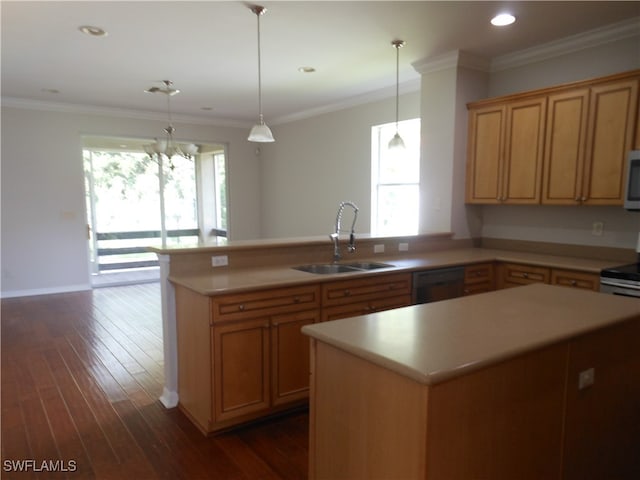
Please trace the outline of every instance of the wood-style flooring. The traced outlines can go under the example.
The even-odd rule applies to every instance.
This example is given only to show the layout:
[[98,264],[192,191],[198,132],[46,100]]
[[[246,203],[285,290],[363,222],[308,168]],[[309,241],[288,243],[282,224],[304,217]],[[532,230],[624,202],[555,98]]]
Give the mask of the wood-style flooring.
[[308,414],[299,412],[212,437],[204,437],[178,409],[166,410],[158,400],[163,384],[163,355],[159,283],[103,288],[92,291],[5,299],[1,303],[1,451],[2,457],[1,478],[140,479],[307,479],[308,447]]

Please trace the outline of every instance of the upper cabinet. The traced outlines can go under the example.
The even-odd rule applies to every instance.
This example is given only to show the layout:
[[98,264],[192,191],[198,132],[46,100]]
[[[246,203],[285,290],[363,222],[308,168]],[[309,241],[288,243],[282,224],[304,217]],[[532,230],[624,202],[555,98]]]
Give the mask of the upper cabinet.
[[640,147],[640,124],[638,102],[638,88],[640,70],[596,80],[588,81],[469,104],[469,128],[466,187],[466,203],[497,204],[622,205],[626,157],[629,150]]
[[473,203],[495,204],[500,203],[525,204],[535,204],[540,202],[540,174],[542,170],[546,103],[544,96],[505,103],[500,103],[470,110],[468,156],[466,186],[466,202]]

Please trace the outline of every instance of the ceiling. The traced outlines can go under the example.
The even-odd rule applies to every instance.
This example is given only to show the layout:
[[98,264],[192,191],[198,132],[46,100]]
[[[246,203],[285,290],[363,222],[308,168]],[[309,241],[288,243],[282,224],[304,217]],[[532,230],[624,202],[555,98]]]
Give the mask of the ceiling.
[[[3,101],[79,105],[98,109],[158,114],[167,112],[166,96],[143,92],[167,78],[182,92],[170,99],[175,120],[182,116],[205,122],[250,125],[257,118],[257,21],[248,3],[237,1],[73,1],[49,1],[39,2],[2,0],[0,5],[1,25],[1,85]],[[404,90],[419,85],[419,75],[410,64],[459,49],[491,59],[572,35],[640,17],[640,2],[623,1],[517,2],[344,1],[260,1],[269,11],[261,17],[263,108],[267,123],[275,124],[381,92],[394,95],[396,77],[394,39],[405,39],[406,45],[400,52],[400,80]],[[516,24],[499,29],[488,24],[493,15],[507,9],[518,18]],[[81,25],[101,26],[109,35],[95,38],[79,32]],[[315,73],[299,73],[298,67],[315,67]]]

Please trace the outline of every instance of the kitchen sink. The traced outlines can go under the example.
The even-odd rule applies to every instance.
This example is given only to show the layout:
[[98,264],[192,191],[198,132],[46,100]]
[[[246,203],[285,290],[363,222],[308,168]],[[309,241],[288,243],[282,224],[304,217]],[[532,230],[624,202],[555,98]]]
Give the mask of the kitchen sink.
[[330,274],[345,273],[370,270],[381,268],[392,267],[394,265],[380,263],[364,262],[353,262],[355,263],[343,264],[334,263],[330,264],[312,264],[297,266],[292,268],[300,271],[317,274]]
[[345,264],[351,267],[355,268],[359,270],[372,270],[381,268],[385,268],[394,267],[394,265],[382,263],[366,262],[356,262],[347,264]]

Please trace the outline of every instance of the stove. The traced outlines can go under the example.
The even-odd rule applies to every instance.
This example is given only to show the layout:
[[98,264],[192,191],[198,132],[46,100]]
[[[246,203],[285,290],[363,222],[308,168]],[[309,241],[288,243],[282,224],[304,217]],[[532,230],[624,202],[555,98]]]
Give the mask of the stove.
[[600,277],[600,291],[606,293],[640,298],[640,262],[636,263],[609,268],[602,270]]

